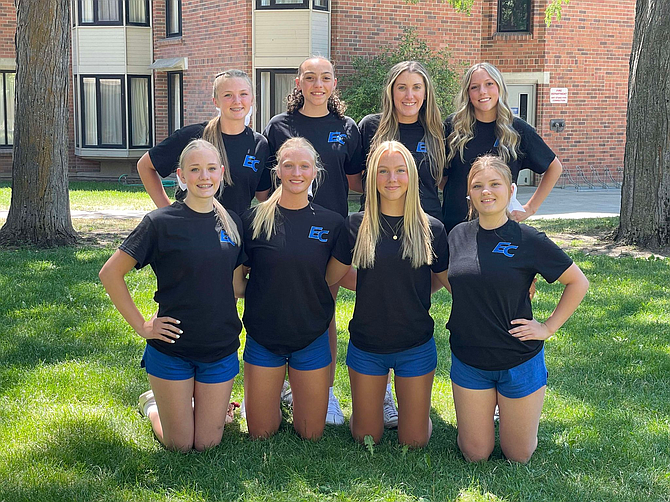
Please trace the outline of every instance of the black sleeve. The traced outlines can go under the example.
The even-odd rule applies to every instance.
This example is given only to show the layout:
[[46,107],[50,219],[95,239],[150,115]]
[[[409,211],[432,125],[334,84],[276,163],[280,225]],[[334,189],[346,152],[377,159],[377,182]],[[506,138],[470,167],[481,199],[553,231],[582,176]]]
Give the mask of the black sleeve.
[[347,125],[349,132],[350,141],[347,142],[349,153],[347,161],[344,166],[345,173],[348,175],[353,175],[361,173],[363,169],[363,160],[361,140],[361,135],[357,125],[353,120],[347,117]]
[[152,262],[155,261],[157,248],[157,233],[154,225],[149,215],[145,215],[140,223],[123,242],[119,247],[120,250],[125,252],[137,261],[135,268],[140,269]]
[[522,159],[521,169],[527,168],[539,174],[544,173],[556,156],[551,149],[537,133],[535,129],[527,123],[521,119],[515,117],[513,127],[518,131],[521,137],[520,150],[522,154]]
[[[338,227],[340,230],[332,252],[332,256],[345,265],[351,265],[352,259],[353,246],[351,236],[351,220],[348,216],[344,221],[344,223]],[[354,237],[353,243],[355,243],[355,239]]]
[[180,154],[190,141],[201,138],[204,130],[204,124],[195,124],[181,128],[166,138],[160,143],[149,150],[149,155],[155,169],[162,177],[166,177],[176,170]]
[[545,233],[534,230],[534,245],[535,267],[536,271],[549,283],[553,283],[572,265],[573,261],[563,250],[547,237]]
[[272,166],[269,165],[269,161],[271,156],[269,146],[267,139],[263,136],[255,133],[255,138],[257,142],[256,151],[256,158],[261,160],[260,164],[263,168],[261,176],[256,189],[257,192],[267,190],[271,188],[271,181],[270,170]]
[[448,269],[449,258],[449,254],[446,231],[442,223],[436,220],[432,226],[433,234],[433,250],[435,254],[435,259],[432,264],[431,267],[432,272],[439,273]]

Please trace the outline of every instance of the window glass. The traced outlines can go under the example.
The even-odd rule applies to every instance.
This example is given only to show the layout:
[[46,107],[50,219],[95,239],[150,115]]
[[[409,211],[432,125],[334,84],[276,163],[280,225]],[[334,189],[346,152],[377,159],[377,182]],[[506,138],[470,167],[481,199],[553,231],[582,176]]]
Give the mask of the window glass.
[[530,0],[498,0],[498,32],[526,32],[530,31]]
[[122,103],[121,82],[119,79],[100,79],[100,92],[101,140],[102,144],[107,145],[123,145]]
[[149,24],[148,8],[148,2],[145,0],[128,0],[127,8],[128,10],[128,22],[136,24]]
[[94,5],[93,7],[94,0],[81,0],[80,9],[81,23],[94,23]]
[[274,115],[286,111],[288,94],[292,91],[295,85],[295,75],[298,70],[288,69],[281,69],[279,70],[259,70],[257,73],[257,78],[260,83],[259,89],[260,97],[260,103],[256,122],[256,126],[259,131],[263,130],[265,126]]
[[84,145],[98,145],[97,132],[97,115],[96,92],[96,78],[83,78],[82,93],[83,104],[82,109],[85,122],[83,128]]
[[120,15],[119,2],[118,0],[98,0],[98,21],[105,22],[119,22],[121,19]]
[[15,80],[16,74],[12,72],[13,73],[5,73],[5,97],[6,113],[7,135],[7,144],[13,144],[14,120],[15,114],[14,115],[15,97]]
[[180,35],[181,31],[181,14],[180,10],[181,4],[180,0],[167,0],[166,10],[167,18],[167,32],[168,36]]
[[130,146],[150,146],[150,124],[149,101],[149,78],[141,77],[130,77],[130,127],[132,131],[130,141]]
[[183,117],[182,92],[182,72],[172,72],[168,74],[168,123],[169,133],[171,134],[182,127]]

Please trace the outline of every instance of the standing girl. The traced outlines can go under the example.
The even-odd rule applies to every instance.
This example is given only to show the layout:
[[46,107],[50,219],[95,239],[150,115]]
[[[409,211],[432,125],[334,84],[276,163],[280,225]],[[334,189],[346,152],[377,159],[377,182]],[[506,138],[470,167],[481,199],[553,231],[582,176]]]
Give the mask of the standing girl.
[[361,132],[364,159],[384,141],[393,140],[399,141],[411,152],[417,166],[419,178],[419,196],[423,210],[428,214],[441,220],[442,211],[438,193],[438,186],[441,182],[446,161],[444,128],[433,85],[426,69],[421,63],[414,61],[403,61],[392,67],[387,76],[382,97],[382,113],[365,116],[358,125]]
[[[355,122],[344,114],[346,108],[335,92],[337,83],[332,63],[323,57],[311,57],[300,65],[296,79],[296,86],[288,97],[287,112],[274,116],[267,125],[264,133],[268,140],[271,154],[275,153],[287,139],[294,137],[303,137],[311,143],[318,153],[325,171],[324,179],[318,190],[313,192],[313,201],[323,207],[339,213],[344,217],[348,215],[348,194],[349,188],[359,192],[363,192],[361,179],[362,163],[360,134]],[[329,328],[329,341],[332,357],[327,423],[337,425],[344,424],[344,418],[339,403],[332,390],[335,375],[337,348],[337,331],[334,318]],[[337,296],[338,286],[330,288],[334,298]]]
[[325,279],[326,267],[343,221],[342,216],[309,201],[307,192],[320,171],[317,152],[304,138],[293,138],[284,142],[277,153],[277,165],[274,170],[281,184],[270,198],[244,214],[245,244],[248,254],[249,278],[245,294],[244,323],[247,335],[244,353],[244,374],[246,415],[250,436],[255,437],[268,437],[277,431],[281,422],[280,397],[287,367],[293,398],[293,426],[300,436],[307,439],[316,439],[323,433],[327,411],[331,356],[327,330],[334,311],[334,302]]
[[[112,301],[123,317],[147,343],[142,362],[148,374],[152,390],[140,397],[140,410],[150,419],[156,436],[167,448],[185,451],[193,448],[200,450],[217,445],[221,439],[234,377],[239,371],[237,352],[241,324],[237,314],[233,282],[234,272],[241,281],[244,256],[240,230],[241,222],[235,214],[226,211],[216,199],[223,175],[222,163],[217,148],[203,140],[196,140],[189,144],[181,153],[177,175],[188,188],[185,200],[150,212],[100,270],[100,278]],[[158,286],[154,297],[159,306],[158,313],[147,321],[138,310],[129,292],[124,277],[134,267],[139,269],[149,264],[157,277]]]
[[[483,156],[474,163],[467,179],[468,194],[472,215],[479,218],[456,226],[449,234],[449,280],[452,290],[453,303],[448,325],[452,355],[451,377],[458,427],[458,445],[467,461],[487,460],[494,447],[495,431],[492,416],[497,403],[499,407],[499,434],[502,451],[507,459],[519,462],[528,462],[537,445],[537,434],[547,381],[543,342],[559,329],[577,308],[588,288],[588,281],[575,263],[543,233],[512,220],[507,210],[512,191],[512,175],[506,163],[494,156]],[[534,319],[528,290],[537,272],[550,283],[557,280],[566,287],[553,313],[542,323]]]
[[218,74],[214,79],[212,97],[213,103],[220,111],[220,115],[205,123],[186,126],[176,131],[162,142],[149,150],[138,162],[137,169],[145,187],[157,207],[168,206],[170,202],[162,185],[160,177],[166,177],[174,171],[179,156],[186,145],[194,139],[203,138],[216,146],[225,165],[224,178],[225,190],[221,190],[218,199],[224,207],[239,214],[248,209],[254,196],[259,200],[266,200],[270,185],[269,172],[266,168],[269,152],[266,138],[245,125],[245,118],[250,112],[254,95],[252,82],[244,71],[232,69]]
[[445,120],[446,138],[448,152],[447,157],[446,184],[444,188],[443,221],[448,232],[457,224],[466,220],[468,211],[466,198],[467,185],[466,181],[472,164],[477,158],[485,154],[497,154],[509,167],[515,183],[520,170],[528,168],[543,176],[534,194],[524,206],[525,211],[514,211],[511,216],[517,221],[522,221],[535,213],[555,185],[562,171],[562,165],[556,156],[532,127],[520,118],[514,117],[507,102],[508,92],[501,72],[490,63],[478,63],[471,67],[464,76],[459,94],[456,99],[456,112]]
[[398,438],[401,443],[413,446],[424,446],[430,438],[432,426],[429,416],[432,384],[437,361],[437,353],[433,335],[434,323],[429,314],[431,290],[431,270],[445,286],[448,257],[446,233],[440,221],[428,215],[420,208],[418,173],[411,153],[398,141],[384,141],[368,157],[365,210],[348,217],[333,254],[327,278],[329,283],[336,282],[353,265],[358,268],[355,311],[349,325],[350,339],[347,356],[352,394],[352,411],[350,426],[354,438],[360,442],[369,434],[378,442],[384,429],[382,408],[389,369],[394,368],[396,391],[399,406]]

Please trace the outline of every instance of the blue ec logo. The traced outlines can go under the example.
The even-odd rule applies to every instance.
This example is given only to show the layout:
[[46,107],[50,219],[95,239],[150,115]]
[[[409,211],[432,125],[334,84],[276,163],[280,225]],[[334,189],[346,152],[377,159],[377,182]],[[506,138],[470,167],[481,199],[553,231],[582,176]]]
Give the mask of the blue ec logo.
[[519,246],[513,245],[509,242],[499,242],[496,246],[492,252],[495,253],[502,254],[508,257],[513,257],[514,255],[510,251],[514,249],[518,249]]
[[236,246],[236,245],[230,238],[226,233],[224,230],[220,230],[220,242],[224,243],[228,243],[234,246]]
[[417,143],[417,145],[416,152],[421,153],[427,153],[427,150],[426,145],[424,141],[421,141]]
[[315,239],[321,242],[326,242],[328,241],[326,237],[325,237],[328,233],[329,235],[329,230],[325,230],[321,227],[312,226],[310,229],[310,232],[308,237],[311,239]]
[[329,133],[328,142],[331,143],[338,143],[344,146],[345,142],[346,134],[338,132],[331,132]]
[[250,155],[246,155],[243,164],[243,166],[251,169],[255,172],[259,171],[258,170],[257,165],[260,161],[255,158],[255,157]]

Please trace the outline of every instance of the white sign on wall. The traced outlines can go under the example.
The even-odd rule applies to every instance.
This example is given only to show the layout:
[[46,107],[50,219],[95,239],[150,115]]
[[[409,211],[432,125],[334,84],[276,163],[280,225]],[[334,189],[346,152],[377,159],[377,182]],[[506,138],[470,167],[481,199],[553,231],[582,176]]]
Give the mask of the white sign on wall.
[[568,102],[568,88],[550,88],[550,103],[567,104]]

